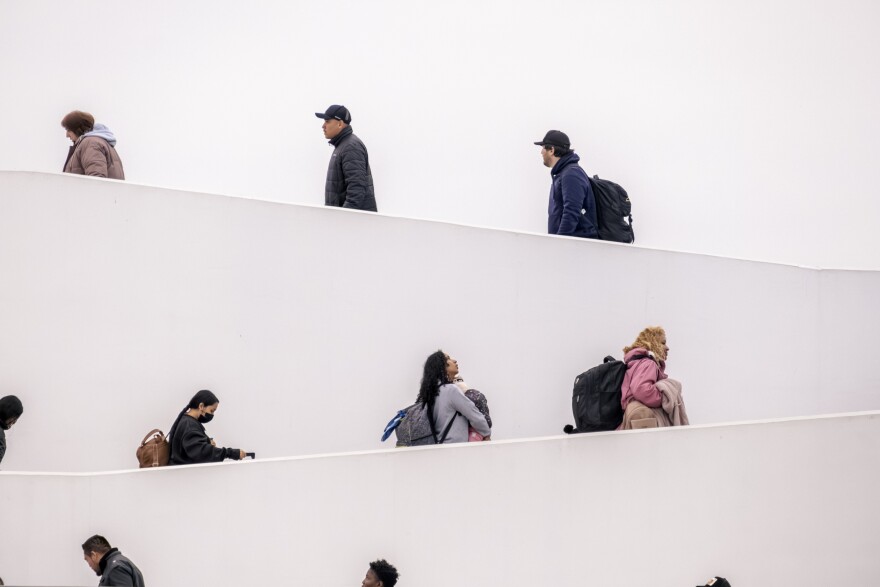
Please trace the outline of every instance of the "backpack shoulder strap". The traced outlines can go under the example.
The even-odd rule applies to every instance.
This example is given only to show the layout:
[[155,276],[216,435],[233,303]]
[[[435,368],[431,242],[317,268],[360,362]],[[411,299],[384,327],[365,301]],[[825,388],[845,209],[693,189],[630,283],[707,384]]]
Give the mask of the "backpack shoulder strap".
[[457,410],[445,428],[437,444],[443,444],[455,420],[460,414]]

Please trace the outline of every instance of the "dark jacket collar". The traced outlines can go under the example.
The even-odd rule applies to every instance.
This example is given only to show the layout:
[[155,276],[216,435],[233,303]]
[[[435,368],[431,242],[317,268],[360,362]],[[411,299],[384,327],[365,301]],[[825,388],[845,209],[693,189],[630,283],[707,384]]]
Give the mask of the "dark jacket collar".
[[352,134],[353,130],[350,125],[345,127],[341,132],[328,142],[335,147],[342,139]]
[[104,574],[106,566],[108,562],[109,558],[118,553],[119,553],[119,548],[112,548],[104,554],[99,562],[99,566],[100,576]]
[[561,172],[565,167],[571,164],[575,164],[580,160],[579,156],[573,151],[568,154],[564,156],[555,164],[551,170],[551,175],[555,176]]

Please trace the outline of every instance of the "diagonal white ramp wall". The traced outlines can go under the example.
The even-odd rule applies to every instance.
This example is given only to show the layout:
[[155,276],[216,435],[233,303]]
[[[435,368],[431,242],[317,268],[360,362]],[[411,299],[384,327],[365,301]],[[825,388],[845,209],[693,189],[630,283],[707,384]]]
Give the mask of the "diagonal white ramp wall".
[[817,270],[312,207],[190,193],[82,177],[0,171],[0,392],[21,395],[27,411],[11,433],[4,470],[78,471],[132,467],[134,448],[151,427],[166,429],[195,390],[209,387],[221,398],[221,410],[209,429],[221,445],[245,448],[263,457],[378,448],[381,429],[394,412],[415,398],[424,357],[441,346],[458,358],[468,382],[488,395],[497,439],[555,434],[569,421],[572,377],[628,344],[645,324],[665,325],[671,348],[668,373],[683,382],[691,419],[697,423],[880,409],[880,380],[869,350],[880,327],[875,301],[880,291],[880,273]]
[[[551,3],[383,0],[342,3],[331,20],[325,3],[261,0],[258,7],[230,0],[153,0],[147,4],[116,1],[3,0],[0,9],[0,111],[9,112],[0,135],[0,164],[6,169],[53,171],[61,169],[69,144],[58,121],[73,108],[88,110],[115,132],[129,181],[295,203],[322,204],[329,148],[313,113],[340,102],[352,109],[354,131],[368,144],[379,207],[384,213],[529,231],[545,230],[549,175],[534,144],[551,127],[567,131],[588,172],[615,179],[630,191],[639,241],[652,247],[694,249],[720,255],[841,268],[880,269],[880,198],[876,198],[880,126],[880,71],[873,56],[880,54],[880,4],[871,1],[785,0],[710,2],[703,0],[555,0]],[[94,74],[86,76],[71,60],[88,63]]]
[[873,463],[880,448],[880,413],[526,440],[152,470],[94,474],[0,473],[0,568],[10,584],[90,584],[95,578],[83,563],[78,545],[94,532],[103,533],[141,566],[149,585],[163,587],[309,584],[318,587],[357,585],[369,560],[384,556],[401,568],[401,586],[441,587],[451,585],[577,585],[681,587],[719,573],[737,586],[794,584],[804,587],[857,584],[877,573],[876,538],[880,509],[876,505],[880,474]]

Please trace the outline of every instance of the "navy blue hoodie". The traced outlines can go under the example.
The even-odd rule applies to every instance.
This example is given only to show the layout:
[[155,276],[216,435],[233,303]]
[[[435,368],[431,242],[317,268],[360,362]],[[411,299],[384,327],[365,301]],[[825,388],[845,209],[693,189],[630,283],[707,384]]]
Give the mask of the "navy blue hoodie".
[[552,181],[549,199],[548,218],[548,233],[586,238],[598,238],[595,200],[589,180],[584,170],[578,165],[579,157],[576,153],[571,152],[559,159],[551,171]]

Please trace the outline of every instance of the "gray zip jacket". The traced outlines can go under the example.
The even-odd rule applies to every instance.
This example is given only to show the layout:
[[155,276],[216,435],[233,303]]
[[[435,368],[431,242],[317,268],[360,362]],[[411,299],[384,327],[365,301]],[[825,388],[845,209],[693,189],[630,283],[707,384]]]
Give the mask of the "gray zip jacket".
[[444,443],[468,442],[468,424],[483,436],[491,436],[491,429],[483,415],[472,401],[466,397],[460,389],[455,384],[445,384],[440,387],[438,396],[435,398],[433,411],[437,434],[439,439],[449,422],[458,411],[459,415],[452,425]]

